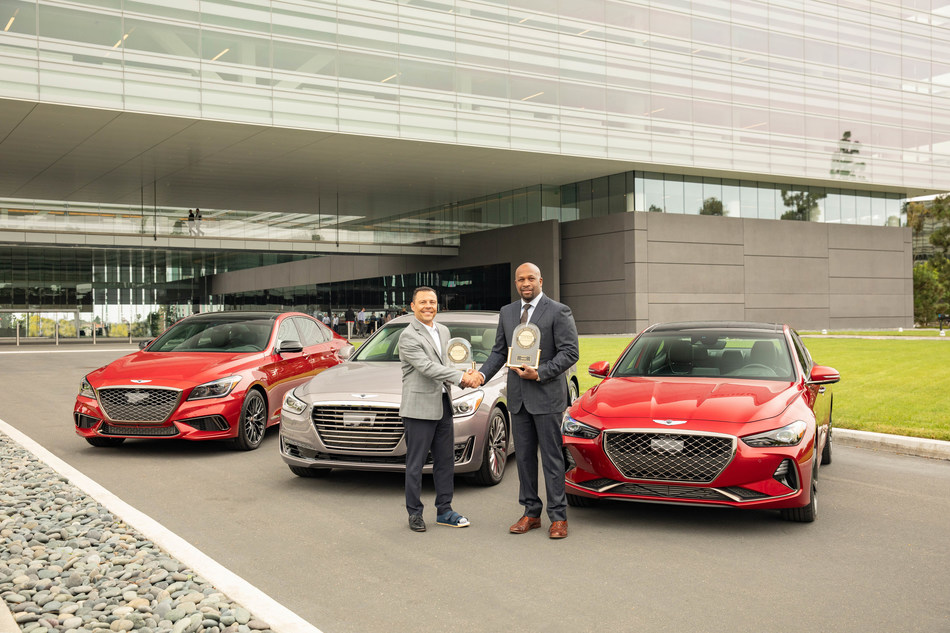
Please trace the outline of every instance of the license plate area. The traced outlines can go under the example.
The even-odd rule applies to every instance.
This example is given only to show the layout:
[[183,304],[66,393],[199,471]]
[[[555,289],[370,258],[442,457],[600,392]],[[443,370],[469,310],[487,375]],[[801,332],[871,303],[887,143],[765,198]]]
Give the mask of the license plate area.
[[680,438],[659,437],[651,439],[651,449],[655,452],[667,454],[680,453],[683,451],[685,439]]

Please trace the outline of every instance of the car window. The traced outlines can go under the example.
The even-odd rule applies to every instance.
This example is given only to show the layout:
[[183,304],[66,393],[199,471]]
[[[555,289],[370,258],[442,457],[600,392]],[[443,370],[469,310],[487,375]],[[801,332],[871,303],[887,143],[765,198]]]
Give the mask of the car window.
[[725,376],[741,378],[780,380],[792,380],[794,375],[790,353],[784,337],[772,333],[716,332],[705,331],[701,333],[683,332],[646,333],[640,336],[619,360],[613,374],[615,376],[663,376],[706,377]]
[[448,327],[452,338],[462,338],[466,340],[470,343],[473,354],[473,359],[477,362],[483,362],[487,359],[495,340],[497,326],[486,326],[479,324],[470,324],[442,323]]
[[814,363],[807,348],[801,340],[796,331],[791,331],[793,343],[804,373],[806,377],[810,375],[811,369]]
[[262,351],[266,347],[273,323],[268,320],[229,320],[226,316],[219,319],[186,320],[172,326],[148,348],[148,352],[213,352],[246,353]]
[[301,337],[301,342],[304,347],[314,346],[326,342],[329,338],[329,333],[324,334],[324,328],[315,321],[302,317],[294,317],[293,320]]
[[[403,323],[394,325],[387,325],[382,328],[361,346],[353,358],[354,360],[367,361],[387,362],[398,361],[398,340],[399,336],[407,324]],[[470,342],[473,353],[473,357],[476,362],[483,362],[487,359],[495,340],[497,326],[492,324],[484,324],[440,322],[448,328],[451,338],[461,337]]]
[[353,360],[376,362],[389,362],[398,361],[398,337],[407,325],[407,324],[388,325],[377,331],[370,339],[363,343],[353,356]]
[[301,342],[301,337],[295,326],[292,318],[289,318],[282,321],[279,327],[277,339],[278,344],[285,341],[292,341],[290,340]]

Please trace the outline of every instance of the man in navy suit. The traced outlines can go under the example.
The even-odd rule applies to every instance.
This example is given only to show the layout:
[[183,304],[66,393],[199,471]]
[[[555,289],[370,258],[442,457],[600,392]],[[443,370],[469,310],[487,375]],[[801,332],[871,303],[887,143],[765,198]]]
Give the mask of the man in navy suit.
[[570,308],[543,295],[540,269],[532,263],[524,263],[516,269],[515,285],[521,299],[501,308],[495,343],[489,357],[479,370],[485,381],[506,365],[515,327],[528,321],[540,329],[540,361],[537,369],[523,365],[509,369],[507,380],[507,401],[511,416],[520,484],[519,501],[524,507],[524,516],[509,528],[511,533],[521,534],[541,526],[540,515],[543,505],[538,492],[538,455],[539,449],[546,488],[547,514],[552,523],[549,532],[550,539],[567,537],[566,497],[564,480],[565,470],[560,427],[563,413],[570,402],[566,372],[579,358],[577,330]]

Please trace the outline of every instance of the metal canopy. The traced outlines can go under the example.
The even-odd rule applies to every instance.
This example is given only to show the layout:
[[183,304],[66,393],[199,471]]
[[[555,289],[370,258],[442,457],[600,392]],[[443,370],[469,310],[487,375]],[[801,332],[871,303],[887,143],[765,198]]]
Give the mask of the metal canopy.
[[280,128],[0,99],[0,197],[120,204],[190,208],[247,210],[265,212],[316,212],[318,191],[324,213],[333,213],[339,196],[341,213],[375,219],[537,184],[558,185],[640,168],[629,162]]

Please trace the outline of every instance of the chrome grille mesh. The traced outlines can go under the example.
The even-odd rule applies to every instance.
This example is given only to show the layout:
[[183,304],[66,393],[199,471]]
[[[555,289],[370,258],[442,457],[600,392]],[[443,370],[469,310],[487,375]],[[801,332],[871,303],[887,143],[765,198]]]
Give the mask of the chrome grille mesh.
[[147,422],[156,423],[166,421],[177,406],[180,395],[180,390],[134,387],[109,387],[98,390],[99,401],[105,413],[111,420],[119,422]]
[[148,437],[168,437],[178,435],[178,429],[174,425],[168,426],[117,426],[107,423],[103,423],[98,432],[103,435],[125,436]]
[[604,451],[625,478],[644,480],[707,483],[712,482],[731,460],[735,451],[735,438],[727,436],[677,433],[613,431],[604,433]]
[[312,415],[313,424],[321,440],[328,449],[334,450],[368,452],[392,452],[404,435],[404,426],[397,408],[334,405],[314,407]]

